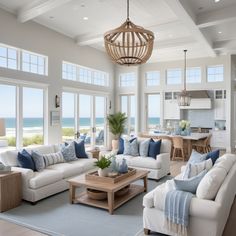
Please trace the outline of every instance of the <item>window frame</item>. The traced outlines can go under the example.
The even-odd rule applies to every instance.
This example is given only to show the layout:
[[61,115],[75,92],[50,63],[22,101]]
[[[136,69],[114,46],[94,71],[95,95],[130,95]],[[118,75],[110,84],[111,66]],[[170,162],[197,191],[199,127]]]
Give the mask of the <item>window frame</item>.
[[[148,71],[146,72],[145,73],[145,83],[146,87],[156,86],[160,86],[160,71]],[[157,74],[158,76],[157,78],[154,78],[153,79],[154,74]],[[148,84],[148,80],[150,80],[152,81],[152,83],[152,84]],[[152,78],[150,79],[148,77],[148,73],[149,75],[150,73]],[[157,84],[156,82],[156,84],[154,83],[153,82],[154,81],[156,80],[154,79],[156,79]]]
[[[0,43],[0,47],[5,48],[6,50],[6,57],[0,56],[0,58],[5,58],[6,60],[6,67],[4,66],[0,66],[1,68],[13,70],[19,70],[20,68],[20,57],[19,52],[20,52],[18,48],[8,45]],[[8,67],[9,61],[10,60],[14,60],[13,58],[9,58],[8,55],[9,48],[10,49],[15,50],[16,52],[16,57],[15,61],[16,63],[16,68],[12,68]]]
[[[182,83],[182,75],[183,77],[182,73],[182,69],[180,68],[170,68],[166,69],[166,85],[181,85]],[[180,71],[180,76],[178,77],[172,77],[174,76],[169,77],[168,74],[169,72],[173,71],[171,72],[176,71]],[[172,78],[176,78],[180,79],[180,82],[176,83],[168,83],[169,78],[170,79],[174,79]]]
[[[119,87],[122,88],[135,87],[137,79],[136,73],[134,72],[128,72],[126,73],[120,73],[119,76]],[[126,81],[122,81],[123,78]],[[130,80],[128,79],[132,78],[132,80]]]

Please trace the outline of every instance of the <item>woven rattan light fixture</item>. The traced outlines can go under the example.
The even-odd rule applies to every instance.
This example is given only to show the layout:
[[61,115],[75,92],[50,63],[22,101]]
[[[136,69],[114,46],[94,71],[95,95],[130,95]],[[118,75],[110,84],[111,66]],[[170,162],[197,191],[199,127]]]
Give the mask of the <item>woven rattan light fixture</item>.
[[125,22],[119,27],[115,29],[109,31],[104,34],[105,47],[108,54],[113,61],[121,65],[136,65],[145,63],[150,57],[153,49],[154,36],[153,32],[147,30],[142,27],[136,25],[130,21],[129,16],[129,0],[127,0],[127,18]]
[[187,50],[184,50],[184,90],[182,90],[180,94],[179,94],[177,98],[178,102],[178,105],[181,106],[190,106],[191,100],[190,94],[187,92],[186,87],[186,56]]

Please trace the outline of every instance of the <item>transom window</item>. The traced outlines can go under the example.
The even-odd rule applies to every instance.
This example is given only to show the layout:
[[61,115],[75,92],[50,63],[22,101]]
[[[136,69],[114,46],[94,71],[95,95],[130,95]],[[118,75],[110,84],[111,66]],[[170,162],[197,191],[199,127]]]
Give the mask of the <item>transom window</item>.
[[146,72],[146,86],[155,86],[160,85],[160,72],[158,71],[148,71],[150,72]]
[[42,55],[36,54],[26,51],[22,51],[22,71],[29,72],[42,75],[46,75],[47,74],[46,69],[46,65],[45,67],[46,61],[46,57]]
[[17,49],[14,48],[1,45],[0,46],[0,67],[2,67],[12,69],[17,69]]
[[135,73],[124,73],[120,74],[119,83],[120,81],[120,87],[131,87],[135,86],[135,79],[136,81]]
[[182,72],[180,68],[177,68],[173,69],[168,69],[167,72],[167,78],[166,82],[168,85],[181,84],[181,82]]
[[190,68],[187,68],[186,75],[186,82],[189,83],[201,83],[201,68],[199,67],[194,67]]
[[216,65],[214,66],[208,66],[207,71],[207,81],[210,82],[220,82],[224,81],[224,66],[222,65]]
[[62,71],[62,78],[67,80],[71,80],[78,81],[84,83],[92,84],[102,86],[109,86],[109,77],[108,73],[101,71],[96,70],[84,67],[78,65],[63,61],[62,66],[63,70]]

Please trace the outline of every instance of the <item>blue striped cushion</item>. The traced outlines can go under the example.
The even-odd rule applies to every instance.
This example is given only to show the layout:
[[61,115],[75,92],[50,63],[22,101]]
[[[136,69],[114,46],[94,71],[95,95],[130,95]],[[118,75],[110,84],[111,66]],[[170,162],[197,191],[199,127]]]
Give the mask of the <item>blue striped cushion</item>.
[[64,160],[63,156],[61,152],[57,152],[57,153],[44,154],[43,156],[45,163],[46,168],[47,166],[52,165],[59,163],[63,163],[64,161]]

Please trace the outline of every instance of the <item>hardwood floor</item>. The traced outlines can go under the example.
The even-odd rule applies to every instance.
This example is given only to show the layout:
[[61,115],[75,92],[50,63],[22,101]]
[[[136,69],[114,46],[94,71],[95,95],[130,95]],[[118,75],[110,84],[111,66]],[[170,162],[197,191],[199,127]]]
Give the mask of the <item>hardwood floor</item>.
[[[2,220],[0,220],[0,236],[45,236],[47,235],[32,230],[15,224]],[[234,203],[231,209],[230,215],[228,221],[224,230],[223,236],[235,236],[236,226],[235,227],[236,217],[236,200],[234,200]],[[175,176],[179,174],[181,169],[181,166],[185,164],[185,162],[179,161],[171,161],[171,165],[170,167],[172,176]]]

